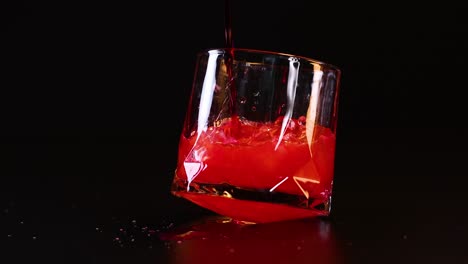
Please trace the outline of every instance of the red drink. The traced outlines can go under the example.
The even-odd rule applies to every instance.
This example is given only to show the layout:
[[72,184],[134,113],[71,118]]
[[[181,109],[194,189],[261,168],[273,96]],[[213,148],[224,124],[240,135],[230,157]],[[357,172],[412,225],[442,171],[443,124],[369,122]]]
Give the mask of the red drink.
[[223,215],[239,220],[254,222],[270,222],[309,217],[329,214],[334,165],[335,143],[335,133],[326,127],[306,125],[306,118],[291,119],[282,130],[282,117],[275,122],[259,123],[236,117],[224,119],[198,134],[194,132],[190,137],[185,137],[183,132],[180,140],[178,161],[173,190],[174,194],[185,198],[201,206]]

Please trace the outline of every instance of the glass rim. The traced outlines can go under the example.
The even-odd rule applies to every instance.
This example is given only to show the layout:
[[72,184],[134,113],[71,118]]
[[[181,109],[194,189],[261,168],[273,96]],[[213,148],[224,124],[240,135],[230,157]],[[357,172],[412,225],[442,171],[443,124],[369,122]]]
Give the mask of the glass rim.
[[200,54],[211,52],[218,52],[218,54],[221,54],[228,53],[231,51],[240,51],[253,53],[264,54],[268,54],[277,56],[292,57],[298,58],[307,61],[311,63],[320,65],[329,69],[331,69],[341,73],[341,69],[335,65],[333,64],[328,63],[315,59],[310,58],[305,56],[297,55],[290,53],[281,52],[266,50],[246,48],[206,48],[197,53]]

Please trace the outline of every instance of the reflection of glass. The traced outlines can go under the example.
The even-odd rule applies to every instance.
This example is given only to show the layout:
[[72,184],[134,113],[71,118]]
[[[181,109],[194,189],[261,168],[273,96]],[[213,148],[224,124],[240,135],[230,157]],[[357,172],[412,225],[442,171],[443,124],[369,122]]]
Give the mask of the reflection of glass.
[[190,103],[180,141],[178,161],[172,189],[174,194],[220,214],[239,220],[254,222],[268,222],[310,217],[329,214],[333,181],[337,103],[340,71],[333,66],[306,58],[286,54],[242,49],[215,49],[199,53]]
[[208,264],[213,263],[295,263],[338,264],[343,262],[341,251],[335,237],[335,230],[330,222],[322,219],[310,219],[271,223],[259,225],[240,225],[223,217],[203,218],[185,226],[180,226],[160,235],[161,239],[169,244],[171,251],[167,252],[169,259],[168,263],[204,263]]

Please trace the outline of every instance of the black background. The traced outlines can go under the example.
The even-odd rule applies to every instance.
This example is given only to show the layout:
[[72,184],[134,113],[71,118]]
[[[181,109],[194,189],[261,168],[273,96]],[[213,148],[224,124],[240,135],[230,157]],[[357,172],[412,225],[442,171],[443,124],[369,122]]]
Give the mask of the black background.
[[[333,209],[331,218],[310,223],[311,230],[261,240],[252,232],[238,243],[228,239],[211,248],[196,240],[179,252],[181,245],[163,242],[158,233],[213,214],[169,194],[169,188],[175,166],[178,142],[194,71],[196,53],[202,49],[224,47],[224,1],[173,2],[86,2],[20,1],[2,4],[0,121],[1,125],[1,216],[0,241],[5,241],[3,263],[57,262],[66,263],[199,263],[182,261],[180,256],[202,251],[219,253],[217,260],[225,262],[236,256],[240,261],[249,261],[249,256],[224,245],[268,245],[279,259],[295,259],[294,263],[310,263],[322,253],[311,248],[300,256],[281,246],[286,241],[291,244],[308,241],[324,230],[337,239],[333,244],[344,263],[467,263],[468,256],[465,252],[468,224],[465,188],[467,181],[465,168],[467,133],[465,102],[468,22],[465,9],[460,5],[439,4],[411,7],[401,3],[343,4],[291,0],[284,3],[242,0],[231,3],[234,47],[279,51],[315,58],[338,66],[342,71]],[[290,229],[286,223],[264,231],[268,233]],[[330,248],[330,238],[319,245]],[[323,256],[320,263],[335,263]],[[144,226],[155,231],[148,236]]]

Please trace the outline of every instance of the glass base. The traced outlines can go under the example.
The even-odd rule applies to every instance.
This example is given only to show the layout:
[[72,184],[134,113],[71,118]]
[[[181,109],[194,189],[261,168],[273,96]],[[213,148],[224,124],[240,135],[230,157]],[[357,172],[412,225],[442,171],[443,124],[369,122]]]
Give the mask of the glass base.
[[295,195],[277,192],[270,192],[269,189],[255,189],[241,188],[226,184],[213,184],[191,183],[187,190],[187,183],[183,181],[175,181],[172,188],[172,193],[176,196],[184,198],[198,205],[221,215],[226,216],[239,221],[244,221],[256,223],[262,223],[283,221],[322,216],[328,216],[330,212],[331,198],[323,199],[309,197],[308,199],[303,195]]

